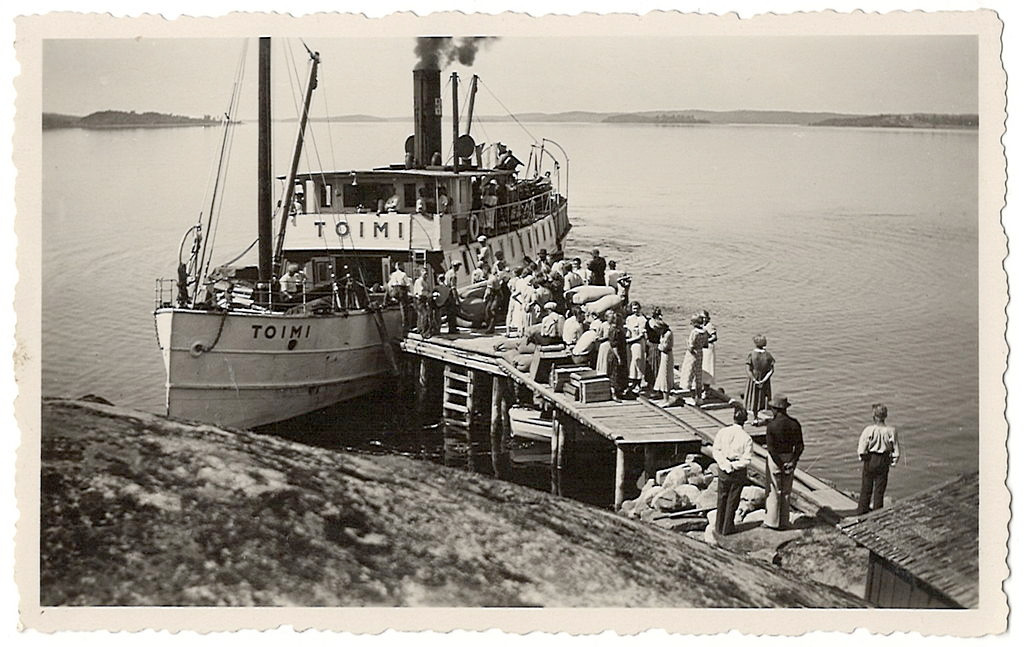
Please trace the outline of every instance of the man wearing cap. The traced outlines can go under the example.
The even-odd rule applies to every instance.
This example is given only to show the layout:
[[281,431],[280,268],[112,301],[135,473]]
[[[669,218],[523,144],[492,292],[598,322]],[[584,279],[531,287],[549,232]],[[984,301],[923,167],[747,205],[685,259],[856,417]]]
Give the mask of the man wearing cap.
[[588,263],[587,267],[589,272],[589,285],[606,285],[605,276],[606,262],[604,258],[600,256],[600,251],[596,248],[592,250],[592,258]]
[[768,424],[766,430],[766,448],[768,453],[766,470],[770,486],[766,501],[766,516],[764,525],[770,529],[781,530],[789,528],[789,502],[796,465],[804,449],[801,424],[788,414],[789,401],[785,395],[776,395],[768,403],[775,416]]
[[480,246],[477,252],[477,265],[480,266],[485,265],[488,267],[493,267],[494,263],[493,253],[490,247],[487,243],[487,236],[481,235],[476,239]]
[[541,322],[540,339],[540,343],[544,345],[558,344],[562,343],[562,334],[565,323],[565,317],[557,311],[557,304],[553,301],[547,301],[543,306],[545,314]]

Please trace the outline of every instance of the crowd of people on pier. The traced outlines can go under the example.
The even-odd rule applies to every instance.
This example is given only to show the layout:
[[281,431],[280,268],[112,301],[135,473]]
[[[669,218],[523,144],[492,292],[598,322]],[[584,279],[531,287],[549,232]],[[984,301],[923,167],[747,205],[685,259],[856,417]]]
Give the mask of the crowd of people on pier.
[[[484,283],[484,333],[493,334],[499,322],[505,323],[508,340],[499,349],[521,354],[531,354],[539,347],[561,346],[569,350],[574,363],[588,366],[610,378],[613,400],[646,395],[669,402],[679,386],[698,407],[713,395],[718,332],[707,309],[691,315],[688,330],[679,344],[660,307],[653,307],[646,313],[640,301],[628,299],[632,278],[613,260],[606,260],[596,248],[585,263],[580,257],[554,260],[542,248],[536,259],[525,258],[521,264],[512,268],[481,239],[471,280]],[[804,449],[802,426],[789,412],[789,398],[771,391],[776,359],[767,349],[767,337],[757,334],[745,362],[747,385],[743,403],[734,403],[733,424],[719,431],[712,451],[719,470],[718,508],[715,531],[722,535],[734,532],[733,519],[751,460],[752,442],[744,427],[749,420],[765,426],[767,498],[765,526],[772,529],[790,529],[790,500],[796,468]],[[425,339],[439,332],[442,312],[450,333],[456,333],[459,301],[457,277],[460,268],[457,260],[433,284],[427,266],[421,266],[414,281],[397,265],[386,286],[391,297],[416,309],[414,321],[403,305],[403,318],[407,328],[414,326]],[[858,455],[862,463],[862,485],[856,514],[863,514],[883,507],[889,467],[900,459],[896,429],[886,424],[887,407],[877,403],[873,408],[873,424],[865,428],[858,442]],[[676,385],[675,354],[681,355],[680,384]]]

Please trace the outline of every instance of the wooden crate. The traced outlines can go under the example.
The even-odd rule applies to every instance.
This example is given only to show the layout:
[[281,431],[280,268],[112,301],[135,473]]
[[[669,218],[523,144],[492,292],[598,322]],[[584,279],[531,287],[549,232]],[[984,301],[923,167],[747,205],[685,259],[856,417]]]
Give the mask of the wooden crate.
[[586,379],[579,382],[579,401],[583,404],[598,402],[609,401],[612,399],[612,395],[610,379],[605,376]]
[[563,388],[570,380],[572,374],[584,372],[591,370],[586,366],[580,366],[572,365],[570,366],[556,366],[552,368],[549,385],[556,392],[563,392]]

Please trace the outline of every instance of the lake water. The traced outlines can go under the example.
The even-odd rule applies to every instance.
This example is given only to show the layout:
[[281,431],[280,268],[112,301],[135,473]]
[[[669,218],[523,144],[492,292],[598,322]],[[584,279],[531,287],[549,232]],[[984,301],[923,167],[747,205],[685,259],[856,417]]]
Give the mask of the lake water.
[[[708,308],[719,330],[718,381],[729,393],[742,396],[745,383],[743,364],[754,334],[764,333],[778,362],[773,388],[790,396],[792,414],[803,422],[807,448],[801,465],[847,489],[858,487],[857,434],[870,420],[871,403],[886,402],[908,459],[890,475],[890,492],[898,498],[977,466],[978,439],[977,138],[976,132],[750,126],[673,126],[574,124],[525,124],[532,133],[558,141],[569,152],[570,255],[596,247],[634,276],[632,295],[648,307],[659,304],[680,337],[692,311]],[[174,276],[180,238],[200,212],[220,134],[219,129],[179,128],[105,131],[57,130],[43,135],[43,395],[100,395],[119,404],[154,411],[162,410],[164,376],[151,316],[154,278]],[[312,150],[303,166],[314,169],[365,167],[400,160],[409,123],[314,125],[319,161]],[[229,169],[215,260],[226,261],[247,246],[255,236],[255,126],[239,126]],[[513,124],[485,123],[481,133],[506,141],[525,159],[529,136]],[[295,125],[278,124],[275,137],[276,169],[285,169]]]

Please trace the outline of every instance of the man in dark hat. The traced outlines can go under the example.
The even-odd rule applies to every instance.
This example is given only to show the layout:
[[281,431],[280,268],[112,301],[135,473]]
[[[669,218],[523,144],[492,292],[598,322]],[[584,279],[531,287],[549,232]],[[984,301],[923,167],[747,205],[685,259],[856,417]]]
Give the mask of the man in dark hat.
[[766,511],[765,526],[775,530],[783,530],[789,528],[789,502],[796,466],[804,448],[801,424],[788,414],[789,402],[787,397],[780,394],[772,398],[768,404],[775,416],[768,424],[766,430],[766,448],[768,453],[766,471],[769,482],[769,490],[766,500]]
[[604,258],[600,256],[599,250],[595,248],[592,252],[592,259],[588,262],[589,280],[589,285],[606,285],[605,276],[606,262]]

